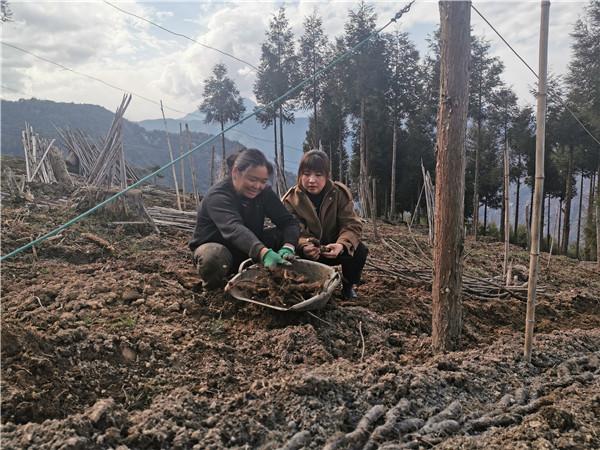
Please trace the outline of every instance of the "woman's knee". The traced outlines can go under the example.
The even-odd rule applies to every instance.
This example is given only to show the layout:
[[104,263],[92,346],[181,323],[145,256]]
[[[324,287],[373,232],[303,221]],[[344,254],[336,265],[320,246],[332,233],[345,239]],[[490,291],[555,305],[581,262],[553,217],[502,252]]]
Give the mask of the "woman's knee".
[[233,257],[230,251],[224,245],[217,243],[206,243],[199,246],[194,252],[194,261],[204,287],[210,289],[222,287],[231,268],[233,261]]

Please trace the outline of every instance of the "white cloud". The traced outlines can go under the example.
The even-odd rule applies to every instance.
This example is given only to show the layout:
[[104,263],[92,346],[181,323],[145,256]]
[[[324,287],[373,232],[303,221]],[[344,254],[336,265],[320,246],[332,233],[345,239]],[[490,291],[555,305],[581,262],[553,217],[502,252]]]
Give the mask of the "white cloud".
[[[176,36],[169,34],[133,17],[128,16],[101,2],[74,2],[56,1],[34,2],[12,1],[14,22],[2,25],[2,40],[11,43],[76,70],[101,78],[112,84],[128,89],[182,111],[195,110],[201,99],[203,83],[216,63],[225,62],[243,96],[253,98],[252,88],[256,73],[249,66]],[[253,2],[214,2],[154,2],[118,3],[119,7],[155,21],[175,31],[187,34],[198,41],[222,49],[256,65],[260,58],[260,47],[271,18],[281,4],[277,1]],[[113,110],[120,101],[121,93],[101,84],[2,46],[2,84],[8,88],[2,92],[4,98],[20,98],[9,89],[20,91],[23,95],[55,100],[96,103]],[[474,4],[497,28],[536,70],[539,23],[539,1],[503,2],[479,1]],[[550,14],[550,48],[549,67],[553,72],[564,73],[570,56],[570,32],[585,3],[553,1]],[[286,4],[286,13],[297,39],[301,35],[304,18],[317,8],[323,19],[324,29],[330,39],[342,35],[349,8],[356,8],[357,2],[317,2],[302,1]],[[523,101],[533,102],[528,90],[535,80],[487,25],[473,11],[472,24],[475,34],[484,36],[490,41],[492,53],[500,57],[506,65],[505,81],[513,86]],[[410,32],[418,41],[417,46],[422,52],[426,47],[423,39],[439,22],[438,3],[431,1],[418,1],[394,28]],[[126,116],[134,120],[160,116],[158,106],[135,97]],[[407,2],[374,2],[379,24],[383,24]],[[182,115],[166,110],[168,116]]]

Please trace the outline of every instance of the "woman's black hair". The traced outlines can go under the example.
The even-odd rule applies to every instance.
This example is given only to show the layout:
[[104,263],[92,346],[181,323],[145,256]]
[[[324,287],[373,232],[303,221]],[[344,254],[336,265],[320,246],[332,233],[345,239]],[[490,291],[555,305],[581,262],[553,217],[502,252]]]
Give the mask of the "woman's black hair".
[[251,167],[256,167],[263,166],[267,168],[268,174],[270,177],[273,173],[273,167],[272,165],[261,151],[257,149],[244,149],[229,156],[226,161],[230,173],[236,167],[241,173]]
[[329,178],[330,174],[330,163],[328,155],[324,152],[318,149],[314,149],[305,153],[302,158],[299,165],[298,174],[298,179],[303,173],[312,171],[322,173]]

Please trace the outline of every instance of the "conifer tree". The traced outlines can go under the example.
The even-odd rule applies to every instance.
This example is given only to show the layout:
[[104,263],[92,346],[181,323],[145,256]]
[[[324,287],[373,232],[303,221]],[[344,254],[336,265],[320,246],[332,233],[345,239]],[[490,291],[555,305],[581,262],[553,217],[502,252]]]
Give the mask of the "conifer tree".
[[313,133],[310,140],[312,149],[319,147],[319,122],[318,107],[322,97],[325,81],[324,77],[314,77],[317,71],[324,65],[328,42],[322,27],[322,20],[315,8],[311,15],[306,17],[303,25],[304,33],[300,38],[299,47],[299,66],[302,79],[313,77],[312,81],[303,91],[300,96],[300,103],[303,108],[313,110],[312,120],[314,123],[312,127]]
[[[259,67],[260,71],[254,86],[254,92],[260,103],[264,105],[268,104],[284,94],[299,82],[300,72],[299,74],[298,58],[295,52],[293,34],[285,13],[285,8],[281,7],[271,20],[266,35],[266,40],[261,47],[261,61]],[[277,119],[279,123],[279,154],[275,156],[279,171],[278,186],[281,193],[286,190],[285,175],[285,162],[284,147],[283,124],[294,122],[294,99],[289,97],[276,104],[271,112],[262,118],[263,123],[273,123],[277,135]]]
[[475,143],[472,156],[473,170],[473,187],[472,191],[473,197],[472,207],[473,221],[473,233],[476,239],[479,218],[478,214],[480,201],[480,158],[483,142],[483,129],[495,92],[501,85],[500,75],[504,68],[503,63],[497,58],[489,55],[490,44],[481,38],[474,37],[472,41],[470,79],[469,117],[475,122]]
[[236,121],[240,119],[245,110],[242,99],[236,86],[233,80],[227,77],[227,70],[225,64],[218,64],[213,67],[212,76],[205,80],[205,86],[203,94],[204,100],[198,109],[205,114],[204,123],[219,123],[221,127],[222,148],[221,169],[221,178],[224,178],[227,169],[226,164],[224,125],[231,121]]

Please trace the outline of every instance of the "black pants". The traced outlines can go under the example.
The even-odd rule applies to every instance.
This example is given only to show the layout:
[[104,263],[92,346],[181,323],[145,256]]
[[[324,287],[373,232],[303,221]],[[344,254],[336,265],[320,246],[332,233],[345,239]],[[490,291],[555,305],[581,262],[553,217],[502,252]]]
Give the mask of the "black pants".
[[360,281],[363,267],[364,267],[368,254],[368,249],[361,241],[355,250],[354,254],[350,255],[344,251],[344,252],[334,259],[322,257],[319,258],[318,262],[331,266],[338,265],[342,266],[343,283],[352,284],[352,285],[356,284]]
[[[215,289],[221,287],[225,284],[227,276],[238,271],[239,266],[244,260],[248,259],[248,255],[233,247],[229,247],[215,242],[211,242],[200,245],[194,252],[194,263],[203,282],[203,286],[209,289]],[[282,234],[277,228],[268,228],[263,231],[262,241],[265,246],[274,250],[278,251],[282,245]]]

